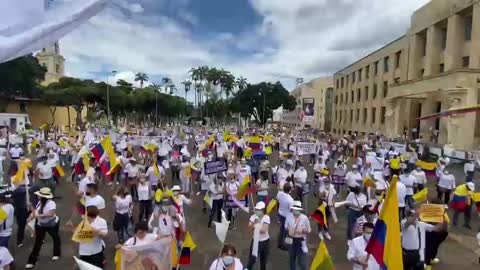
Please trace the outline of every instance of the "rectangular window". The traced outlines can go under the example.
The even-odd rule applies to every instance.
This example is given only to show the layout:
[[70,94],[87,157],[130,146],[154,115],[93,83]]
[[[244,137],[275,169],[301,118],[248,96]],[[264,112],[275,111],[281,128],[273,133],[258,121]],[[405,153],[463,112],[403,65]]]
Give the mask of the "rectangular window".
[[365,100],[368,100],[369,96],[369,87],[367,87],[369,86],[365,87]]
[[390,72],[389,71],[389,56],[386,56],[384,59],[384,73]]
[[447,39],[447,30],[446,28],[442,28],[440,31],[441,39],[441,47],[444,51],[446,49]]
[[366,75],[366,79],[369,79],[370,71],[370,66],[368,66],[370,65],[366,66],[365,71]]
[[341,88],[344,88],[344,77],[342,77],[341,80]]
[[384,81],[383,86],[383,97],[385,98],[388,94],[388,82],[386,81]]
[[362,80],[362,70],[361,68],[358,72],[358,81],[361,82]]
[[385,123],[386,113],[386,107],[384,106],[382,107],[381,108],[381,124],[384,124]]
[[346,78],[346,85],[348,88],[349,82],[349,75],[347,75]]
[[372,112],[371,119],[372,124],[375,124],[376,120],[376,108],[374,108],[376,107],[372,108]]
[[445,67],[443,63],[439,65],[439,72],[442,73],[445,71],[445,69],[444,71]]
[[352,124],[353,120],[353,110],[350,110],[350,121]]
[[351,94],[351,102],[353,105],[354,101],[354,92],[352,89]]
[[397,84],[400,82],[400,78],[398,77],[394,79],[394,83]]
[[335,96],[335,104],[338,104],[338,96]]
[[364,108],[363,111],[363,123],[366,124],[367,120],[367,108]]
[[338,122],[342,123],[342,111],[340,111],[340,115],[339,119],[340,121]]
[[395,58],[395,67],[397,68],[401,67],[400,66],[402,51],[398,51],[397,53],[396,51]]
[[56,64],[56,73],[60,73],[60,65],[58,64]]
[[468,16],[464,18],[465,25],[464,34],[466,42],[471,40],[472,30],[472,16]]
[[352,76],[352,83],[355,83],[356,79],[355,72],[353,72],[351,76]]
[[348,103],[349,99],[348,98],[348,92],[346,92],[345,97],[345,103]]
[[377,96],[377,84],[374,84],[373,87],[373,97],[371,98],[375,99]]
[[374,75],[376,76],[378,73],[378,66],[379,62],[377,60],[374,64]]
[[357,102],[360,102],[361,98],[361,89],[359,89],[361,88],[357,89]]
[[336,88],[339,89],[339,79],[337,79],[336,82]]
[[357,109],[356,112],[356,123],[358,123],[360,118],[360,109]]
[[424,75],[425,69],[421,68],[423,69],[420,69],[420,73],[419,71],[420,74],[420,77],[423,77]]
[[470,57],[468,56],[464,57],[462,59],[462,67],[468,68],[469,66]]

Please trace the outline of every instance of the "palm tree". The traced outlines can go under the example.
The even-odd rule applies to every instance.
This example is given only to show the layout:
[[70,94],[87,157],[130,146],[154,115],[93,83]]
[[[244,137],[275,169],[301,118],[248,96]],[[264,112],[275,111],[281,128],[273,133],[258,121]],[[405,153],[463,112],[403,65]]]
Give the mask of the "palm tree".
[[147,74],[145,73],[139,72],[135,74],[135,82],[139,81],[140,83],[140,88],[143,88],[144,82],[145,82],[149,81],[149,78]]
[[221,93],[225,93],[227,99],[228,99],[234,88],[235,84],[235,76],[230,73],[229,71],[225,71],[222,69],[221,75],[220,79]]
[[167,77],[163,77],[162,79],[162,83],[165,89],[165,93],[168,94],[169,92],[169,88],[171,93],[171,89],[170,88],[172,87],[173,83],[171,79],[172,78]]
[[239,90],[244,90],[247,86],[247,79],[241,76],[242,77],[237,78],[236,83],[237,86]]
[[192,84],[193,83],[189,80],[185,80],[181,83],[184,85],[185,97],[185,101],[187,101],[187,94],[190,90],[190,88]]

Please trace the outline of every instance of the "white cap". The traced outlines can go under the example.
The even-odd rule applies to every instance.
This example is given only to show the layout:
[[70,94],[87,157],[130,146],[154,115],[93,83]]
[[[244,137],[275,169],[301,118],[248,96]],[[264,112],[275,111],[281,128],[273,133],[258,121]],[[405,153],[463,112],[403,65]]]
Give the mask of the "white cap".
[[352,169],[358,169],[358,167],[355,163],[353,166],[352,164]]
[[474,191],[475,189],[475,184],[473,182],[469,182],[466,184],[470,191]]
[[286,162],[286,166],[287,165],[293,166],[294,165],[292,160],[288,159]]
[[174,185],[171,190],[174,191],[181,191],[181,189],[179,185]]
[[301,201],[294,201],[292,207],[289,209],[294,210],[299,210],[303,211],[302,205]]
[[256,211],[257,210],[262,210],[266,208],[264,207],[266,207],[264,202],[262,201],[258,202],[257,203],[255,206]]

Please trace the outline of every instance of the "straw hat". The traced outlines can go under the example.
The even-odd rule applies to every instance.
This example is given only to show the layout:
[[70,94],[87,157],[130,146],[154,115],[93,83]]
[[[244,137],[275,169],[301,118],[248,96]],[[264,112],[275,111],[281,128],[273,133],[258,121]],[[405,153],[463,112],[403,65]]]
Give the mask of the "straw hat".
[[181,191],[181,189],[179,185],[174,185],[171,190],[174,191]]
[[46,187],[42,188],[40,190],[35,192],[34,194],[38,196],[43,198],[52,199],[54,197],[52,193],[50,188]]

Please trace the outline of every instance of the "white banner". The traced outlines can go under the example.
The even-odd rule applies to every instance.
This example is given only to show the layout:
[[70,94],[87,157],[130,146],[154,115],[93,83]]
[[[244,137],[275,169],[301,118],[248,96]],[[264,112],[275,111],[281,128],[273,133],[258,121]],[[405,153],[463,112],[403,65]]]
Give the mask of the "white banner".
[[161,270],[172,270],[172,255],[171,250],[172,246],[170,238],[160,240],[156,241],[150,244],[142,245],[126,246],[122,247],[121,264],[121,270],[148,270],[152,269]]
[[316,152],[316,147],[315,143],[305,142],[297,142],[296,145],[297,149],[297,153],[300,148],[302,149],[304,154],[315,154]]

